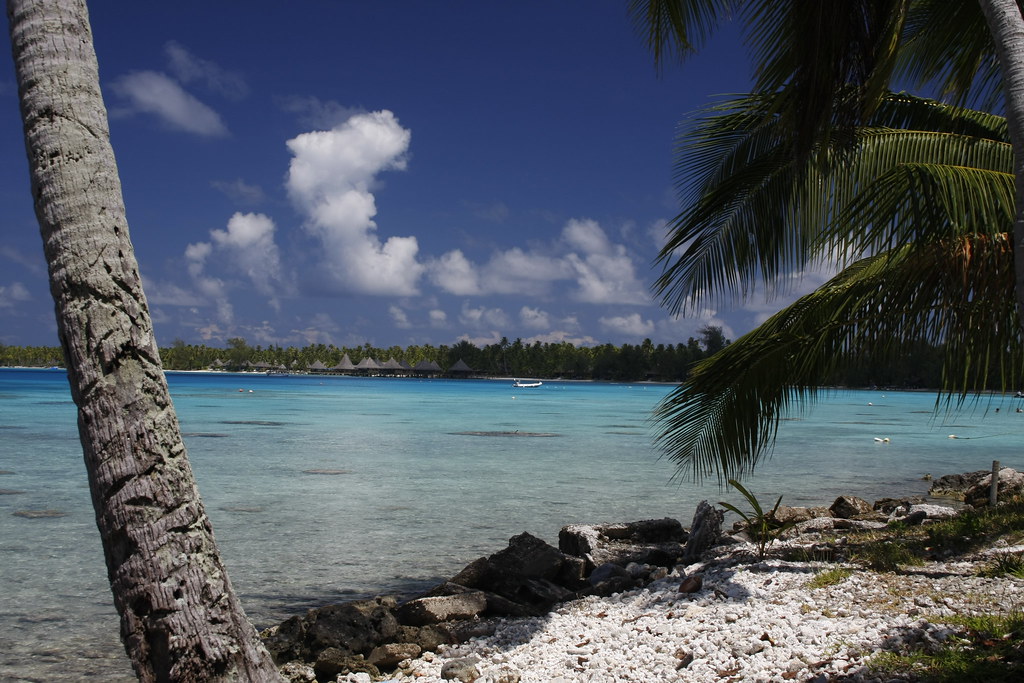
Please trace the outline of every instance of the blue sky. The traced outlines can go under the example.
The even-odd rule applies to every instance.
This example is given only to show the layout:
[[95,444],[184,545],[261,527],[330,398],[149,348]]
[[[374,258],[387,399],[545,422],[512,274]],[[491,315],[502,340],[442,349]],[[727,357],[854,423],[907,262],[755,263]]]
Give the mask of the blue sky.
[[[91,2],[91,20],[131,231],[159,341],[219,344],[239,335],[252,344],[451,344],[465,338],[481,346],[504,338],[584,344],[684,341],[705,324],[722,325],[730,338],[745,332],[782,304],[755,299],[732,310],[708,308],[676,320],[650,296],[654,259],[664,239],[664,225],[677,211],[672,184],[672,148],[679,121],[716,95],[748,89],[748,56],[734,35],[724,34],[688,63],[658,71],[627,17],[625,0],[490,2],[182,2],[171,3]],[[5,161],[0,182],[0,344],[56,344],[56,333],[39,236],[31,205],[12,66],[8,60],[0,73],[0,144]]]

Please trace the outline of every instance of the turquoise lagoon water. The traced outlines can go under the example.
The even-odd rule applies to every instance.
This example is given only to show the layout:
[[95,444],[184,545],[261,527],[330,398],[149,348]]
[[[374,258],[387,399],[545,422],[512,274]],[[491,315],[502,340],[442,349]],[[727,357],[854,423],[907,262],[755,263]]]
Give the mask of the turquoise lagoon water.
[[[537,389],[513,389],[509,382],[170,373],[169,381],[195,473],[224,558],[250,618],[262,628],[316,605],[384,593],[408,594],[453,574],[475,558],[502,549],[508,538],[526,530],[555,544],[562,525],[672,516],[687,525],[699,500],[738,499],[712,481],[701,485],[671,481],[675,466],[654,451],[647,417],[671,387],[658,385],[547,382]],[[66,376],[60,371],[0,370],[0,680],[134,680],[120,643],[88,491]],[[1023,467],[1024,414],[1015,413],[1019,399],[996,399],[952,416],[936,415],[931,393],[842,392],[826,395],[808,412],[783,422],[774,456],[747,483],[763,501],[782,494],[788,504],[828,504],[842,492],[869,498],[925,493],[928,485],[920,477],[991,468],[992,460]],[[63,516],[26,518],[16,512],[58,510]]]

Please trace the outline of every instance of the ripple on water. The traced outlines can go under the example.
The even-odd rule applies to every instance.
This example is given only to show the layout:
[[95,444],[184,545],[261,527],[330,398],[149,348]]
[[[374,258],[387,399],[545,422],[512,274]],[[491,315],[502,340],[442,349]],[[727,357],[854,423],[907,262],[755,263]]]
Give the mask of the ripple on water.
[[54,509],[46,509],[44,510],[19,510],[12,513],[15,516],[30,519],[57,518],[66,516],[68,513]]
[[524,432],[516,430],[514,431],[468,431],[450,432],[454,435],[460,435],[484,437],[556,437],[562,435],[555,433],[531,432]]

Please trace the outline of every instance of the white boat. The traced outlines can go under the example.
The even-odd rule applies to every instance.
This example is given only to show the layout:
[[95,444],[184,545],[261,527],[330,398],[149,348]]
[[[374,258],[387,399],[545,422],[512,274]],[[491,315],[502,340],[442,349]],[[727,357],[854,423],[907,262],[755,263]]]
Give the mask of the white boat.
[[530,382],[525,382],[515,379],[513,385],[514,388],[529,388],[538,387],[544,384],[540,381]]

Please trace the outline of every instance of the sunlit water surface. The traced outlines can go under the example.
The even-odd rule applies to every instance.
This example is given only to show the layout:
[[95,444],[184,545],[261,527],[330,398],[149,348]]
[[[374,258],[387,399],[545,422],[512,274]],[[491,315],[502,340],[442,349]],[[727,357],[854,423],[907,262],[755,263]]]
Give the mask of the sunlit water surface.
[[[701,485],[671,480],[675,465],[655,452],[648,420],[652,409],[672,388],[660,385],[545,382],[540,388],[514,389],[509,382],[171,373],[169,381],[190,457],[222,553],[249,617],[262,629],[315,605],[384,593],[408,594],[453,574],[477,557],[502,549],[510,537],[526,530],[556,544],[558,529],[567,524],[673,517],[688,525],[697,502],[739,498],[713,481]],[[119,641],[65,374],[59,371],[0,370],[0,680],[134,681]],[[810,411],[794,414],[782,423],[775,452],[747,484],[764,501],[783,494],[785,504],[827,504],[844,492],[872,499],[927,492],[922,476],[988,469],[995,458],[1020,469],[1024,414],[1016,413],[1019,399],[996,399],[952,416],[935,413],[933,394],[847,391],[823,395]]]

